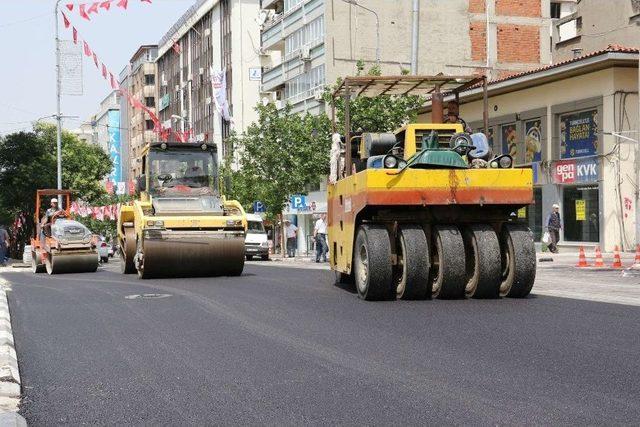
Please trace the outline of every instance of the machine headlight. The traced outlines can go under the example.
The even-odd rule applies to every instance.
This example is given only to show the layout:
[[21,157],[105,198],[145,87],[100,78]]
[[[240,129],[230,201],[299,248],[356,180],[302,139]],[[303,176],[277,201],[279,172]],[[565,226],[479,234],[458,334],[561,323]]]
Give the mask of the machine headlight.
[[503,156],[498,159],[500,168],[511,168],[513,161],[511,157],[512,156],[506,155]]
[[91,242],[92,235],[89,233],[84,235],[82,241],[85,244],[87,244]]
[[148,220],[147,222],[147,226],[150,227],[164,227],[164,221],[160,220]]
[[386,156],[384,159],[384,167],[387,168],[396,168],[398,165],[398,160],[396,157],[392,156]]
[[491,168],[498,168],[499,166],[498,162],[494,160],[494,161],[491,162],[490,165]]
[[240,220],[227,220],[226,222],[227,226],[240,226],[242,225],[242,221]]
[[166,143],[162,143],[160,146],[160,147],[162,150],[166,150],[167,146],[167,144]]
[[207,149],[207,145],[203,143],[201,146],[202,151],[203,150],[206,150]]

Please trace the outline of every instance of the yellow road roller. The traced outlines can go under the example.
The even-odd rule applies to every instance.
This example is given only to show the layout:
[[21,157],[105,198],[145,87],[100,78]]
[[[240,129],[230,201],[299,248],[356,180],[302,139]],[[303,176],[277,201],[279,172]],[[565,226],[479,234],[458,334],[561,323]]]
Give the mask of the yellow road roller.
[[[531,167],[516,168],[510,155],[493,152],[488,140],[487,82],[484,76],[440,76],[362,76],[345,78],[333,93],[332,115],[335,119],[335,102],[340,96],[349,101],[355,96],[405,96],[411,94],[428,95],[431,101],[431,123],[411,123],[389,133],[370,133],[351,126],[350,102],[345,102],[344,135],[334,134],[330,183],[328,190],[328,236],[331,266],[340,282],[354,282],[359,296],[365,300],[526,297],[530,292],[535,281],[536,264],[534,244],[530,230],[516,215],[517,210],[533,202],[533,176]],[[484,97],[484,132],[472,133],[458,115],[459,92],[472,87],[482,88]],[[445,120],[443,103],[447,98],[449,103]]]
[[140,278],[211,276],[239,276],[244,268],[245,252],[244,239],[247,225],[245,212],[239,202],[227,199],[221,194],[218,176],[216,145],[204,143],[157,142],[146,145],[142,154],[143,171],[136,184],[140,193],[140,199],[121,207],[117,223],[122,273],[127,274],[137,272]]
[[[31,242],[32,253],[31,253],[33,273],[41,273],[45,271],[50,274],[93,272],[97,271],[99,260],[94,236],[87,227],[73,219],[70,211],[72,190],[41,189],[36,191],[36,206],[34,218],[35,223],[34,232]],[[42,201],[47,197],[51,197],[50,207],[45,210]],[[62,205],[58,206],[61,200]]]

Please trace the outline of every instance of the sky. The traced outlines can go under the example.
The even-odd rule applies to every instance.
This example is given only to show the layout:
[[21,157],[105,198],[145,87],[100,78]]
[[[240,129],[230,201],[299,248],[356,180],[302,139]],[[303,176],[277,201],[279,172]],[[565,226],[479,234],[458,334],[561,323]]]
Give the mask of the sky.
[[[0,38],[3,42],[4,57],[0,63],[0,80],[5,88],[0,96],[0,135],[31,128],[31,123],[37,119],[55,114],[56,103],[55,76],[54,9],[56,0],[0,0]],[[109,11],[100,10],[98,15],[92,14],[89,22],[80,17],[76,7],[68,15],[71,22],[78,30],[80,37],[85,39],[101,60],[116,77],[141,44],[156,44],[173,24],[196,0],[152,0],[152,4],[134,0],[129,0],[127,10],[115,7],[115,2]],[[64,128],[74,129],[98,111],[100,102],[112,91],[90,58],[83,57],[83,96],[64,96],[62,100],[62,114],[79,118],[65,119]],[[72,39],[71,29],[66,29],[60,20],[60,34],[62,39]],[[63,5],[74,2],[74,0],[61,0],[61,9],[68,12]],[[82,2],[91,3],[91,0],[75,0],[76,5]]]

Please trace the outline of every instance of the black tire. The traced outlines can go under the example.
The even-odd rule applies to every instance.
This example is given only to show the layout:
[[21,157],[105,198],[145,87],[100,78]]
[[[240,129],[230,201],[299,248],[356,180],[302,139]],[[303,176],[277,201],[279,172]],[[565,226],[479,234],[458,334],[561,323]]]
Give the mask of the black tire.
[[56,274],[54,267],[53,260],[53,254],[49,253],[45,261],[45,268],[48,275],[51,275]]
[[498,298],[501,281],[501,252],[499,239],[493,228],[487,224],[474,224],[465,227],[463,230],[463,236],[465,247],[466,279],[465,296],[468,298]]
[[427,239],[423,229],[417,225],[406,225],[399,228],[396,248],[397,256],[396,274],[395,281],[397,298],[409,300],[421,300],[431,297],[431,283],[429,279],[430,261]]
[[466,280],[465,257],[465,251],[462,235],[458,227],[451,225],[437,225],[432,228],[432,242],[430,250],[431,256],[431,283],[432,289],[431,293],[433,298],[450,299],[464,298],[465,293]]
[[269,255],[262,255],[261,258],[262,261],[268,261],[269,259]]
[[121,272],[124,274],[131,274],[136,273],[136,268],[134,262],[134,258],[136,251],[136,238],[135,231],[131,228],[124,228],[125,236],[124,240],[121,240],[120,243],[119,253],[121,260]]
[[246,260],[249,261],[253,260],[253,256],[249,255],[246,255]]
[[508,223],[503,225],[500,238],[501,250],[501,263],[502,269],[500,291],[500,296],[519,298],[523,298],[529,295],[535,281],[536,269],[536,263],[535,248],[531,231],[526,225],[520,224],[512,224]]
[[45,269],[45,265],[40,262],[40,257],[36,252],[32,251],[31,254],[32,258],[31,263],[32,272],[35,274],[44,273],[46,268]]
[[359,228],[354,249],[353,261],[355,282],[359,297],[367,301],[395,299],[396,291],[393,281],[391,257],[391,244],[387,229],[379,225],[364,225]]

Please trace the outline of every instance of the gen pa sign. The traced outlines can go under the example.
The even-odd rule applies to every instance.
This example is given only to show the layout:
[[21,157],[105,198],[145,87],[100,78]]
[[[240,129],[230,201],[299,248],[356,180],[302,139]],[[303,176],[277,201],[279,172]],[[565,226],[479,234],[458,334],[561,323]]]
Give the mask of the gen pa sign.
[[592,157],[594,158],[588,158],[554,162],[552,172],[554,182],[558,184],[584,183],[595,182],[598,178],[598,158]]

